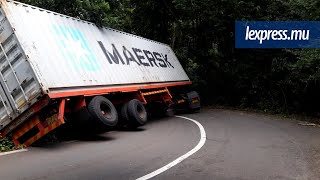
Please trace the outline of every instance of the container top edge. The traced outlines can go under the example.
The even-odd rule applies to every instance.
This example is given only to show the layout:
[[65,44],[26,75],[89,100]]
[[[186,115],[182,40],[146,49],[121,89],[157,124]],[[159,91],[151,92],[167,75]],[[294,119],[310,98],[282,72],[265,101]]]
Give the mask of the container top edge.
[[[11,3],[18,4],[24,6],[29,7],[33,9],[37,9],[41,11],[45,11],[49,13],[51,13],[55,15],[63,16],[64,17],[69,18],[76,21],[81,21],[88,24],[95,25],[96,27],[96,24],[85,20],[83,20],[79,18],[74,17],[63,14],[49,10],[34,6],[24,3],[12,0],[0,0],[1,1],[6,1]],[[110,30],[121,33],[127,35],[132,36],[137,38],[146,40],[152,42],[167,46],[172,49],[168,44],[160,42],[146,38],[133,34],[122,31],[112,28],[103,26],[102,28],[109,30]]]

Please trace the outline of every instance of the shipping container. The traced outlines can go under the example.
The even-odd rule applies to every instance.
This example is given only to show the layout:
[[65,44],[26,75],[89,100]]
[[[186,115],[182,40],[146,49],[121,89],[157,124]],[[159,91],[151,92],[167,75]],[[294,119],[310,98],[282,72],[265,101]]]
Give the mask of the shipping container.
[[50,11],[14,1],[1,0],[0,19],[1,23],[0,28],[0,85],[0,131],[10,125],[2,134],[4,136],[26,121],[39,109],[31,107],[46,97],[44,105],[50,104],[52,99],[76,97],[83,97],[107,94],[115,92],[127,92],[140,91],[144,89],[155,89],[164,88],[172,86],[191,84],[190,80],[173,51],[168,45],[106,27],[101,28],[92,23]]

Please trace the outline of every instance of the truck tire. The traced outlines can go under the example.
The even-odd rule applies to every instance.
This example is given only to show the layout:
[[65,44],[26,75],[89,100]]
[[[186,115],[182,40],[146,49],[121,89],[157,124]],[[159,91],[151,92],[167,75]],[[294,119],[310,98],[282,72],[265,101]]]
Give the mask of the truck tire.
[[128,103],[126,103],[122,105],[121,110],[121,117],[124,122],[128,122],[129,121],[128,110]]
[[175,113],[173,108],[167,108],[165,111],[165,116],[168,117],[172,117],[176,114]]
[[129,101],[127,107],[127,111],[129,120],[129,124],[132,126],[137,127],[145,125],[147,121],[147,112],[143,104],[143,103],[136,99],[132,99],[134,100]]
[[186,95],[188,99],[189,105],[188,107],[190,112],[194,113],[195,112],[199,112],[201,108],[200,96],[199,95],[196,91],[193,91],[186,94]]
[[118,122],[118,116],[116,108],[114,106],[111,101],[110,102],[107,98],[100,96],[95,96],[90,102],[87,108],[92,117],[103,124],[109,127],[114,127]]

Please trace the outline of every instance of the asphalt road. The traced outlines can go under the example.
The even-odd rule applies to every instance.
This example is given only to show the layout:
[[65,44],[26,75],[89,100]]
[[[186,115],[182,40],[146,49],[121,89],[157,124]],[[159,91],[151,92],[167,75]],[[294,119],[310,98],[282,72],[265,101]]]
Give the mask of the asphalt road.
[[[311,180],[320,179],[320,128],[297,125],[297,121],[280,119],[270,116],[226,110],[206,109],[200,113],[184,115],[196,120],[202,124],[205,129],[207,136],[206,144],[197,152],[182,162],[157,176],[153,179],[202,179],[225,180],[262,180],[267,179],[282,180]],[[77,180],[86,179],[135,179],[143,176],[169,163],[192,149],[199,143],[200,133],[198,126],[190,121],[174,117],[153,121],[138,131],[119,131],[109,132],[99,136],[42,147],[30,147],[28,151],[4,156],[0,156],[0,180],[21,179],[73,179]]]

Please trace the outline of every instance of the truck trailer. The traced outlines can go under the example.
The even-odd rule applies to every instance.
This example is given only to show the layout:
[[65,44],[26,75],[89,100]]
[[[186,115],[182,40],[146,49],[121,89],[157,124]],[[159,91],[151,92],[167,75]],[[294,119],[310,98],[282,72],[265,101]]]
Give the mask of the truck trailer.
[[107,27],[99,27],[92,23],[82,20],[22,3],[8,0],[0,0],[1,5],[0,12],[0,108],[0,138],[10,137],[17,146],[28,146],[58,127],[66,123],[67,114],[81,114],[78,121],[95,122],[96,126],[115,127],[119,122],[119,118],[125,124],[131,127],[143,126],[147,120],[147,112],[145,106],[151,103],[157,102],[169,108],[174,106],[183,104],[192,111],[200,108],[200,100],[197,92],[192,92],[181,95],[180,99],[175,100],[170,92],[170,88],[191,85],[190,80],[173,51],[168,45]]

